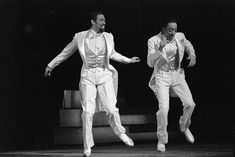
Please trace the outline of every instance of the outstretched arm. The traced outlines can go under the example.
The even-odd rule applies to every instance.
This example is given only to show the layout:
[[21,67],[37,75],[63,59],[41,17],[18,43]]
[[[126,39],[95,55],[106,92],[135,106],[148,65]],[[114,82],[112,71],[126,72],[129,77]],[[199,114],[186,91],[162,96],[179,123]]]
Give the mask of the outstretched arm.
[[[129,63],[133,63],[140,62],[140,61],[139,57],[134,57],[130,58],[126,57],[115,51],[114,45],[114,41],[111,43],[113,43],[112,50],[110,57],[110,59],[115,60],[115,61],[128,64]],[[112,35],[112,39],[113,41],[113,37]]]
[[112,55],[111,53],[110,59],[112,59],[118,62],[129,64],[130,63],[135,63],[140,62],[140,61],[139,57],[135,57],[129,58],[122,55],[114,50],[113,49]]
[[72,41],[63,49],[61,53],[54,58],[47,66],[45,69],[45,73],[44,76],[50,76],[52,72],[53,69],[68,58],[76,51],[77,47],[77,44],[75,36]]

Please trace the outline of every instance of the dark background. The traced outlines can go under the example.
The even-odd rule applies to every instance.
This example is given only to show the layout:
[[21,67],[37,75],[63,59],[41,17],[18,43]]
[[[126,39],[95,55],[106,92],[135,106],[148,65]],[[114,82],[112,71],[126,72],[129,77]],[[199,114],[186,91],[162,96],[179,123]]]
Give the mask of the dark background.
[[[127,106],[135,109],[155,113],[157,109],[157,101],[147,85],[153,70],[147,66],[146,58],[147,54],[147,40],[161,31],[161,21],[168,17],[176,17],[179,21],[178,30],[184,32],[187,38],[191,41],[195,48],[197,56],[197,65],[192,68],[187,68],[188,62],[185,58],[182,64],[186,72],[186,78],[197,106],[193,115],[191,129],[197,137],[196,141],[232,142],[234,134],[234,81],[234,56],[235,2],[227,0],[184,0],[178,1],[170,0],[57,0],[0,0],[0,7],[0,134],[0,150],[40,149],[53,147],[53,133],[59,122],[59,109],[61,108],[63,92],[64,89],[78,89],[81,61],[79,53],[76,53],[53,71],[52,78],[43,78],[45,66],[72,40],[74,33],[90,29],[89,12],[100,9],[105,15],[107,25],[106,30],[114,35],[116,51],[128,57],[137,56],[141,57],[141,63],[128,65],[112,62],[119,73],[119,96],[125,98]],[[169,130],[177,130],[179,117],[182,111],[180,100],[172,98],[169,116]]]

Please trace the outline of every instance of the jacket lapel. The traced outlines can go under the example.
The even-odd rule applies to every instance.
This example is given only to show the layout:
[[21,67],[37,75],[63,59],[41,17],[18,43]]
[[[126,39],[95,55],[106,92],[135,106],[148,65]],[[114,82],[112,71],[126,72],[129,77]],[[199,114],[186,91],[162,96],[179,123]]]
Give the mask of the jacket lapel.
[[177,48],[179,52],[179,62],[181,62],[183,57],[184,51],[183,47],[180,41],[178,40],[180,39],[175,38],[176,44],[177,44]]
[[88,32],[89,31],[86,31],[78,35],[77,39],[78,47],[79,50],[82,56],[85,58],[85,47],[84,49],[85,38]]
[[106,44],[107,50],[107,54],[109,57],[112,51],[112,42],[111,44],[112,41],[111,36],[109,34],[105,33],[104,32],[104,37]]

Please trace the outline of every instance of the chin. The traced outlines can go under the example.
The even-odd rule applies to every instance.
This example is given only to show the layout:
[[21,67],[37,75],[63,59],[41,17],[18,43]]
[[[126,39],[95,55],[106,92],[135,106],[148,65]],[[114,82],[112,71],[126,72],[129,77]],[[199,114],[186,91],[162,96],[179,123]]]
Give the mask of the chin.
[[105,30],[105,28],[100,28],[100,32],[104,32]]
[[173,40],[174,36],[171,36],[167,39],[169,40]]

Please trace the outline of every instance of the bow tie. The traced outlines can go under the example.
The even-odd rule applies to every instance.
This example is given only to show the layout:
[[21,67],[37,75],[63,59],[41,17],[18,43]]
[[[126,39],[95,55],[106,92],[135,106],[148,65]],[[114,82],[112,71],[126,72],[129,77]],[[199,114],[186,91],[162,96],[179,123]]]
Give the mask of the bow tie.
[[96,34],[92,33],[89,37],[90,39],[94,38],[101,37],[102,34]]

